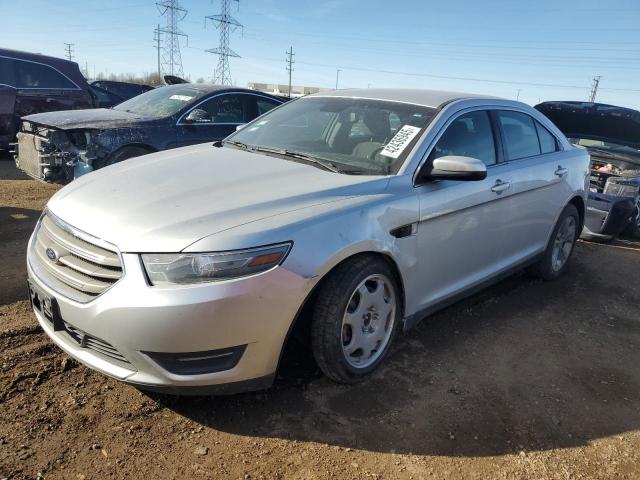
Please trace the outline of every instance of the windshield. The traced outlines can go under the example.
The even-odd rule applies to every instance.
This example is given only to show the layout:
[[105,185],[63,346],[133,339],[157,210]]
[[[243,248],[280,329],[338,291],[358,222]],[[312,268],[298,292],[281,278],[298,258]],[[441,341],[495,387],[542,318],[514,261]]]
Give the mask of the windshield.
[[115,110],[120,110],[145,116],[149,116],[158,118],[171,116],[207,93],[186,85],[178,85],[176,86],[168,86],[157,88],[134,97],[114,107]]
[[368,99],[329,97],[307,97],[289,103],[276,109],[229,137],[228,143],[235,143],[249,149],[279,151],[292,158],[305,156],[323,162],[327,162],[339,172],[358,174],[385,175],[396,173],[423,131],[435,114],[435,109],[416,105]]

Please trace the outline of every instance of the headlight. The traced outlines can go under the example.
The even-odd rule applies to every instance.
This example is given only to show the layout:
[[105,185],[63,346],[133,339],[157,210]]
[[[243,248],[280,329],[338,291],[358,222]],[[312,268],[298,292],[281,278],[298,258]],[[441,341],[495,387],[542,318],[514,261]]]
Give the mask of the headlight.
[[290,249],[292,243],[286,243],[270,246],[244,250],[216,253],[145,254],[141,256],[148,276],[152,284],[160,286],[194,284],[210,282],[247,276],[266,271],[278,265],[283,261]]

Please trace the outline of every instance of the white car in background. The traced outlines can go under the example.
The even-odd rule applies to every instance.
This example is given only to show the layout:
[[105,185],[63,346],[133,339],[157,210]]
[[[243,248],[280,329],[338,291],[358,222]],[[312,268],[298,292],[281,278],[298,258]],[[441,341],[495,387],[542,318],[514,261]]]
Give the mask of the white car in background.
[[83,363],[114,378],[149,389],[178,393],[229,392],[268,387],[273,381],[284,346],[294,327],[308,327],[312,352],[321,369],[334,381],[350,383],[362,380],[382,363],[398,331],[412,327],[421,317],[527,265],[547,281],[564,272],[584,219],[589,163],[587,151],[573,146],[547,118],[526,104],[501,99],[438,91],[365,89],[313,95],[286,103],[253,121],[226,140],[147,155],[86,175],[59,191],[49,203],[32,236],[28,250],[29,283],[34,311],[43,329],[64,351]]

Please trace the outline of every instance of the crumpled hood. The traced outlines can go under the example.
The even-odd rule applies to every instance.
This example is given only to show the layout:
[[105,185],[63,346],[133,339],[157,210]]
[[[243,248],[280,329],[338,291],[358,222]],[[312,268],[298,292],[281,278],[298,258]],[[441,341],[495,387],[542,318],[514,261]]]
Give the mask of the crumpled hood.
[[606,141],[634,148],[640,150],[640,112],[631,109],[603,104],[583,102],[563,101],[551,101],[536,105],[535,108],[549,118],[567,137],[584,138]]
[[274,157],[228,148],[215,148],[210,143],[147,155],[128,160],[81,177],[62,189],[52,197],[47,207],[59,218],[78,229],[116,245],[124,252],[177,252],[204,237],[250,222],[325,203],[343,200],[353,196],[379,193],[387,187],[388,179],[381,177],[343,175],[322,170],[312,166]]
[[85,110],[76,110],[58,111],[35,114],[24,117],[24,119],[32,122],[65,130],[78,129],[94,129],[117,128],[132,126],[143,121],[152,121],[156,119],[118,110],[108,109],[87,109]]

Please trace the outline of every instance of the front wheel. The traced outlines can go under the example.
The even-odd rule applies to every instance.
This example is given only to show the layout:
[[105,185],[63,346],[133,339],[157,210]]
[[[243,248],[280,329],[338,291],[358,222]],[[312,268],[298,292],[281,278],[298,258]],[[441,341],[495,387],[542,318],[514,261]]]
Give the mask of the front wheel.
[[126,146],[121,148],[104,158],[94,160],[93,165],[94,170],[96,170],[132,158],[151,153],[148,149],[138,146]]
[[398,283],[393,270],[383,259],[367,256],[348,260],[331,273],[319,290],[312,319],[312,350],[317,363],[326,376],[339,383],[355,383],[364,379],[381,364],[388,351],[400,324],[401,310]]
[[563,210],[555,226],[546,249],[540,261],[531,267],[531,272],[537,276],[545,280],[553,280],[562,274],[566,268],[570,257],[574,249],[575,243],[580,233],[580,219],[578,211],[574,205],[569,204]]

